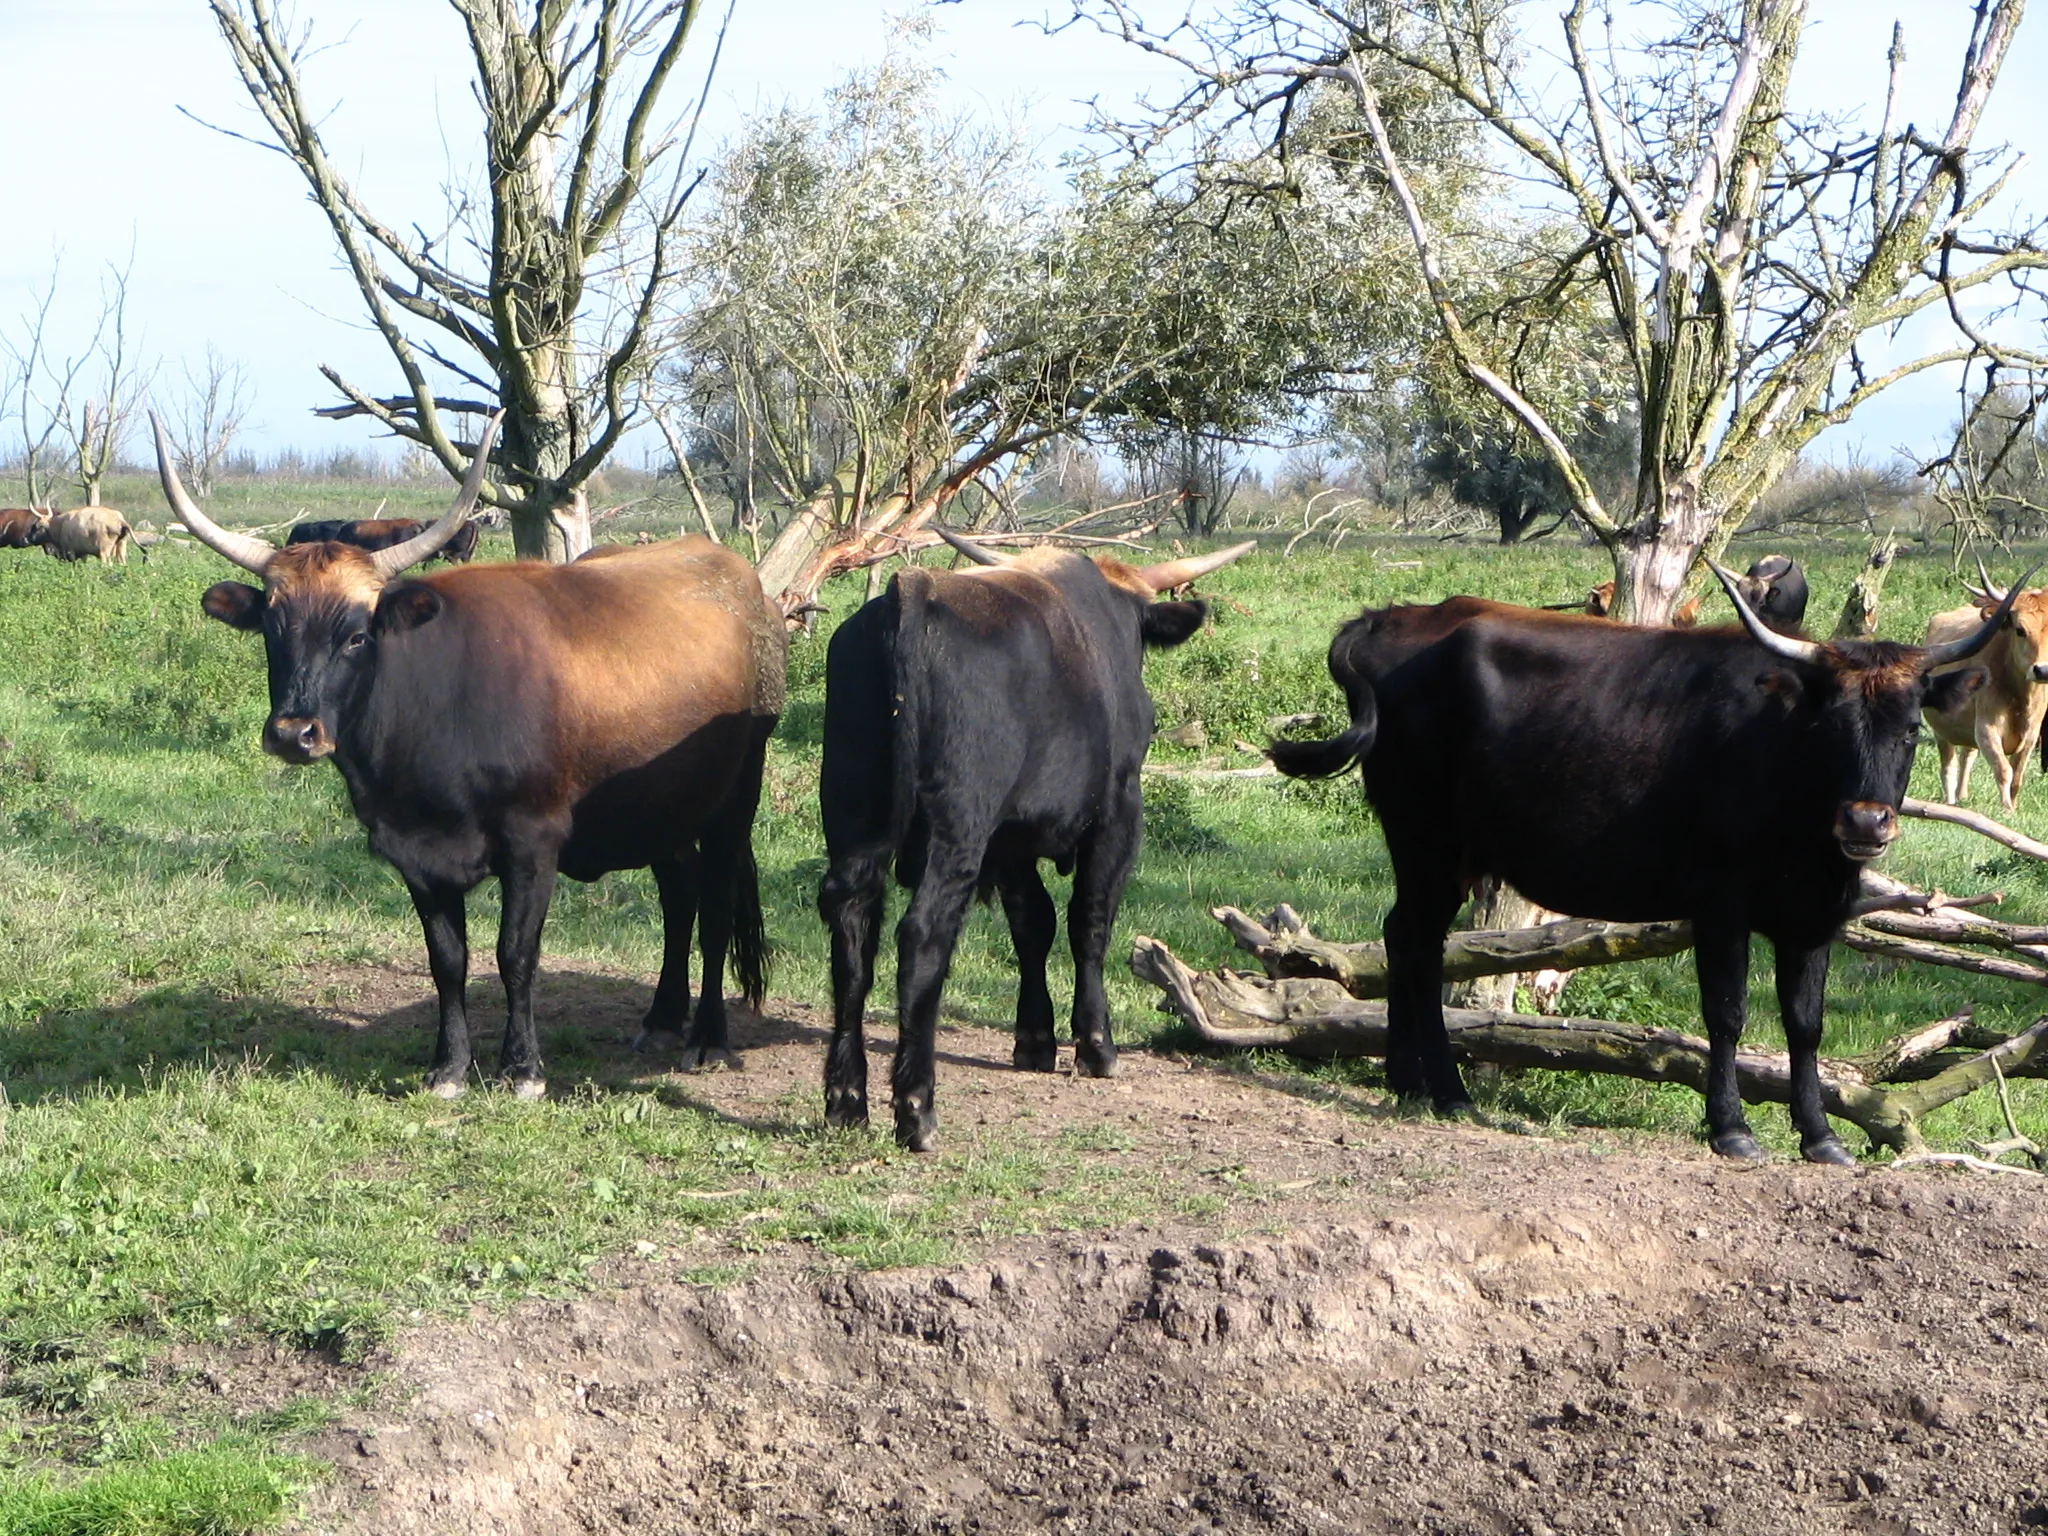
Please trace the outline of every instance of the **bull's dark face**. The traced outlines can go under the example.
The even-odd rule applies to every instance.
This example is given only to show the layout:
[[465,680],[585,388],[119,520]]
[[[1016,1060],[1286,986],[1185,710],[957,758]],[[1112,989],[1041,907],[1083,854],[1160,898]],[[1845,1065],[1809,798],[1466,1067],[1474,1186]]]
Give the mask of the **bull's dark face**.
[[237,629],[263,633],[272,708],[261,738],[264,750],[290,763],[307,764],[332,755],[374,676],[380,643],[396,632],[427,622],[440,610],[440,599],[433,589],[409,580],[386,584],[363,551],[333,542],[288,547],[270,563],[262,590],[233,580],[214,585],[201,598],[206,614]]
[[1928,675],[1915,648],[1888,642],[1841,643],[1825,647],[1818,665],[1770,671],[1757,680],[1762,691],[1777,696],[1793,718],[1804,717],[1815,752],[1809,762],[1820,777],[1814,788],[1832,804],[1830,832],[1844,857],[1860,865],[1882,857],[1900,831],[1899,808],[1908,788],[1923,708],[1944,711],[1956,708],[1987,679],[1981,667]]

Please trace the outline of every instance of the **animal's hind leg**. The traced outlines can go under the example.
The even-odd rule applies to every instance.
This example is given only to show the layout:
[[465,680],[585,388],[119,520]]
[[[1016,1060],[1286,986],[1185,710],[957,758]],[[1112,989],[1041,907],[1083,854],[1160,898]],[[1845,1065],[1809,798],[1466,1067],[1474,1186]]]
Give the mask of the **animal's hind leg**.
[[1828,944],[1809,947],[1777,945],[1777,986],[1781,1017],[1789,1048],[1792,1093],[1791,1114],[1801,1136],[1803,1157],[1812,1162],[1854,1167],[1855,1160],[1835,1135],[1825,1112],[1816,1063],[1822,1038],[1826,985],[1830,956]]
[[468,957],[465,892],[451,887],[407,883],[421,921],[439,1004],[439,1029],[433,1062],[426,1078],[426,1087],[438,1097],[457,1097],[465,1091],[472,1058],[465,998]]
[[835,1031],[826,1057],[825,1082],[827,1124],[836,1127],[864,1126],[868,1121],[867,1072],[864,1038],[864,1011],[874,975],[884,901],[888,856],[885,848],[840,857],[833,862],[819,890],[819,912],[828,928]]
[[694,849],[676,858],[655,861],[650,867],[658,889],[664,924],[664,959],[655,994],[632,1047],[641,1053],[664,1049],[679,1041],[689,1014],[690,953],[698,905],[698,859]]
[[726,956],[732,940],[737,879],[741,852],[749,823],[725,818],[702,835],[697,865],[699,943],[703,965],[700,991],[679,1064],[684,1071],[723,1067],[737,1069],[742,1064],[729,1047],[727,1013],[724,992]]
[[1068,914],[1069,939],[1075,970],[1073,1025],[1076,1072],[1103,1078],[1114,1073],[1118,1054],[1112,1038],[1103,979],[1103,963],[1125,885],[1138,856],[1142,825],[1142,806],[1134,778],[1124,804],[1113,808],[1080,845]]
[[1026,853],[1007,862],[998,874],[998,884],[1017,956],[1019,972],[1013,1063],[1020,1070],[1047,1072],[1054,1070],[1057,1056],[1052,1003],[1046,978],[1046,964],[1056,933],[1058,915],[1040,876],[1035,859]]
[[1400,1099],[1413,1101],[1428,1096],[1438,1114],[1454,1114],[1471,1108],[1469,1095],[1451,1052],[1442,1006],[1443,941],[1461,902],[1456,885],[1434,878],[1404,878],[1405,868],[1397,862],[1397,901],[1385,920],[1384,933],[1388,959],[1388,1085]]
[[941,996],[962,921],[974,894],[988,835],[964,835],[961,829],[933,826],[924,870],[916,892],[898,928],[898,992],[899,1038],[892,1076],[897,1141],[912,1151],[928,1151],[936,1136],[935,1083],[935,1034]]
[[1945,741],[1939,741],[1938,745],[1944,801],[1950,805],[1958,805],[1960,801],[1960,776],[1961,766],[1958,749]]

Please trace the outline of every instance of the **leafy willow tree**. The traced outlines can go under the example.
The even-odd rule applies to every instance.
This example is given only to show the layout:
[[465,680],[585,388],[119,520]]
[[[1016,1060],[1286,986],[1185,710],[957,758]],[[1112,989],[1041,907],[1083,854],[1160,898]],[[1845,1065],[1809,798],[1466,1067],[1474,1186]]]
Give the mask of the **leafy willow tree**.
[[[794,607],[832,573],[895,552],[954,497],[978,483],[999,499],[1017,469],[1058,441],[1104,441],[1141,456],[1170,441],[1213,443],[1287,429],[1333,390],[1360,388],[1395,355],[1410,357],[1427,311],[1384,278],[1407,235],[1395,217],[1347,193],[1343,179],[1363,173],[1358,157],[1298,151],[1312,127],[1334,145],[1344,137],[1319,104],[1282,155],[1255,144],[1183,176],[1134,157],[1112,169],[1078,168],[1063,197],[1047,191],[1016,137],[945,113],[932,69],[900,55],[845,82],[817,114],[786,110],[757,120],[717,158],[689,248],[701,283],[685,299],[668,386],[695,439],[747,513],[762,486],[791,508],[760,559],[765,585]],[[1369,245],[1390,260],[1359,261]]]
[[290,27],[271,0],[208,0],[216,23],[275,148],[297,167],[333,233],[367,310],[405,384],[401,393],[379,394],[322,368],[345,402],[321,413],[333,417],[367,416],[431,454],[451,477],[461,481],[475,446],[456,437],[447,418],[506,412],[485,502],[509,510],[517,552],[526,557],[569,560],[590,544],[586,487],[638,414],[658,307],[678,277],[674,238],[692,183],[686,177],[687,135],[664,99],[698,21],[702,0],[450,0],[469,39],[483,184],[430,215],[395,222],[373,211],[331,157],[301,73],[313,50],[309,31]]
[[[1150,128],[1167,131],[1220,122],[1279,141],[1303,98],[1334,84],[1355,102],[1385,194],[1401,209],[1426,298],[1456,370],[1543,450],[1567,488],[1575,514],[1613,555],[1618,615],[1655,623],[1669,617],[1698,558],[1716,554],[1752,505],[1815,436],[1900,379],[1976,356],[2008,351],[1965,319],[1963,294],[2018,282],[2048,262],[2031,237],[1991,226],[2014,159],[1976,150],[1976,132],[2023,11],[2024,0],[1979,0],[1971,10],[1953,109],[1936,133],[1899,119],[1904,43],[1895,31],[1882,116],[1871,130],[1796,109],[1791,88],[1806,23],[1805,0],[1686,0],[1664,9],[1665,31],[1638,42],[1584,0],[1573,0],[1549,40],[1569,67],[1553,89],[1526,68],[1538,14],[1508,0],[1446,6],[1395,0],[1238,0],[1160,31],[1128,0],[1076,0],[1076,15],[1184,67],[1189,89]],[[1499,303],[1470,258],[1476,228],[1514,222],[1533,196],[1545,227],[1571,232],[1538,261],[1506,265],[1500,280],[1543,302],[1576,292],[1605,307],[1625,358],[1626,397],[1643,427],[1630,504],[1609,505],[1560,424],[1516,381],[1516,350],[1545,325],[1544,304]],[[1493,146],[1502,173],[1501,220],[1453,223],[1435,215],[1420,184],[1427,162],[1403,148],[1399,96],[1420,82]],[[1931,309],[1951,316],[1954,342],[1882,367],[1872,363],[1866,340]]]

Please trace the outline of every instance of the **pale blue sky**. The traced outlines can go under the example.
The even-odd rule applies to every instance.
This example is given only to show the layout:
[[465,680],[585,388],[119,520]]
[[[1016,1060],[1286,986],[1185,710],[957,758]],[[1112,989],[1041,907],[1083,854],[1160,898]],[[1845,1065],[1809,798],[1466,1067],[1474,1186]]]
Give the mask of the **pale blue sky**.
[[[8,108],[0,134],[0,200],[10,237],[0,244],[0,324],[19,313],[61,249],[70,324],[79,323],[104,263],[134,251],[134,312],[150,350],[170,360],[198,355],[209,340],[250,369],[260,393],[251,433],[259,445],[322,448],[368,434],[315,421],[308,411],[332,398],[316,367],[328,362],[366,385],[388,388],[394,375],[378,342],[361,328],[359,304],[297,175],[281,158],[204,130],[177,110],[255,131],[257,125],[202,0],[0,0],[0,58],[7,60]],[[440,0],[299,0],[334,46],[307,66],[314,99],[336,103],[324,129],[331,153],[388,219],[430,222],[447,158],[438,126],[466,109],[465,52],[457,16]],[[967,0],[941,9],[942,54],[960,101],[997,110],[1027,104],[1031,126],[1055,150],[1075,140],[1090,96],[1118,105],[1175,80],[1141,55],[1077,28],[1052,39],[1019,22],[1045,15],[1044,0]],[[708,125],[714,141],[754,105],[811,100],[846,71],[879,55],[894,6],[859,0],[740,0]],[[1817,0],[1796,88],[1801,102],[1876,109],[1892,16],[1906,19],[1913,118],[1932,128],[1947,118],[1965,0]],[[2048,149],[2048,16],[2025,24],[1983,138]],[[1878,404],[1846,434],[1874,454],[1931,443],[1952,411],[1952,397],[1934,382]],[[2032,164],[2015,184],[2020,204],[2048,210],[2048,172]],[[1531,23],[1548,27],[1551,8],[1537,7]]]

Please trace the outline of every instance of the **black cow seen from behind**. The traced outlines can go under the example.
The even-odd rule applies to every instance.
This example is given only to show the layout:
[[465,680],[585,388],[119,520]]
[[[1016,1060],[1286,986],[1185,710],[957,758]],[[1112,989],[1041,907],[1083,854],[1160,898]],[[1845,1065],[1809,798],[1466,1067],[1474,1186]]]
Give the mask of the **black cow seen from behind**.
[[1728,1157],[1760,1158],[1738,1094],[1734,1057],[1744,1024],[1750,933],[1762,933],[1776,948],[1779,1004],[1791,1054],[1794,1118],[1808,1160],[1851,1162],[1823,1111],[1817,1067],[1831,941],[1858,896],[1860,870],[1895,838],[1923,708],[1951,708],[1985,680],[1982,668],[1932,675],[1932,668],[1971,657],[1994,636],[2006,610],[1955,644],[1922,648],[1881,641],[1820,644],[1774,632],[1746,604],[1738,578],[1715,567],[1746,629],[1654,630],[1455,597],[1440,606],[1368,612],[1341,629],[1330,650],[1330,671],[1349,699],[1352,728],[1330,742],[1275,743],[1271,757],[1290,776],[1328,776],[1357,761],[1388,844],[1398,892],[1384,927],[1389,967],[1388,1082],[1402,1098],[1431,1097],[1440,1113],[1469,1107],[1445,1028],[1441,996],[1443,938],[1472,884],[1494,875],[1542,906],[1571,916],[1620,921],[1690,919],[1710,1051],[1705,1108],[1712,1148]]
[[1023,1070],[1052,1071],[1057,1057],[1046,969],[1057,917],[1036,865],[1043,858],[1074,877],[1067,932],[1076,972],[1072,1023],[1077,1071],[1105,1077],[1116,1064],[1103,987],[1103,954],[1142,835],[1141,767],[1153,733],[1154,709],[1141,679],[1144,647],[1177,645],[1198,631],[1206,611],[1201,602],[1153,600],[1246,553],[1253,545],[1143,568],[1051,550],[1001,558],[949,533],[949,542],[984,568],[950,573],[909,567],[835,632],[828,651],[821,803],[830,864],[818,901],[830,933],[835,1032],[826,1063],[826,1118],[837,1127],[867,1123],[863,1027],[889,867],[915,892],[898,927],[898,1043],[892,1078],[897,1141],[926,1151],[936,1134],[934,1059],[937,1014],[957,935],[971,899],[1000,892],[1020,966],[1014,1061]]
[[[319,520],[299,523],[292,528],[287,538],[287,546],[327,542],[339,543],[374,552],[392,548],[419,536],[430,525],[415,519],[369,519],[365,520]],[[475,522],[466,522],[430,558],[439,558],[454,563],[465,563],[472,559],[478,546],[479,534]]]

